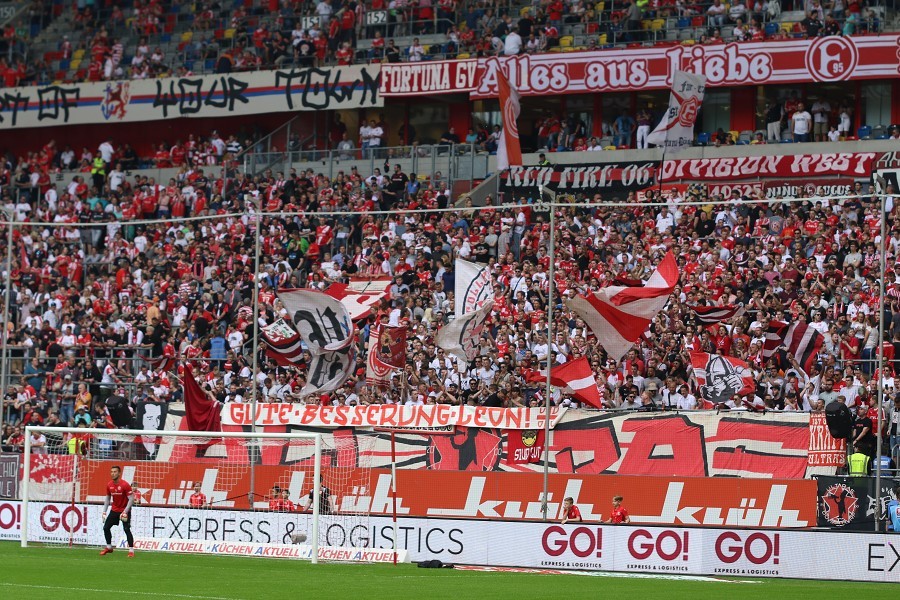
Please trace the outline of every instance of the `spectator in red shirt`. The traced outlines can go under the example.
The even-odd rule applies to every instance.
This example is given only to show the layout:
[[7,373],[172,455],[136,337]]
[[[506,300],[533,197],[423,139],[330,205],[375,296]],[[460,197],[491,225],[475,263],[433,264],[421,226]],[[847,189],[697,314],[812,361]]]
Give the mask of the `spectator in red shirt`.
[[571,496],[564,499],[563,507],[563,517],[560,524],[565,524],[570,522],[574,522],[578,523],[582,522],[582,517],[580,511],[577,506],[574,505],[574,500]]

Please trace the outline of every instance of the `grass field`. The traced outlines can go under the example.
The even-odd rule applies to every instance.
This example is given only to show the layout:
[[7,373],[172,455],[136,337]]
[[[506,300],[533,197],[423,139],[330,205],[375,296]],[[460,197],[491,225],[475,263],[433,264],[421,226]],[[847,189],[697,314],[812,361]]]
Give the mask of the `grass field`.
[[766,579],[719,581],[533,574],[419,569],[412,565],[321,564],[314,566],[304,561],[155,553],[139,553],[135,559],[129,559],[124,551],[100,558],[96,549],[20,548],[17,543],[4,542],[0,544],[0,598],[65,600],[105,598],[128,599],[247,600],[298,597],[406,599],[428,600],[442,598],[471,600],[505,598],[524,600],[539,598],[572,600],[603,595],[607,597],[672,600],[709,598],[767,600],[774,598],[858,598],[868,600],[897,597],[894,585]]

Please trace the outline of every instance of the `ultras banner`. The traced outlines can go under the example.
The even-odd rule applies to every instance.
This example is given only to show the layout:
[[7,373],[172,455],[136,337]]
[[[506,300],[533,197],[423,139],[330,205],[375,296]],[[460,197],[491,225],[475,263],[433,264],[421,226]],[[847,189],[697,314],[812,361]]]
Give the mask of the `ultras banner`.
[[[401,518],[397,545],[414,561],[438,559],[448,563],[538,569],[544,573],[558,573],[564,570],[652,573],[659,576],[676,575],[738,576],[900,582],[900,558],[895,535],[742,528],[694,528],[636,525],[565,524],[488,520]],[[146,530],[147,536],[161,543],[182,544],[185,552],[193,552],[196,546],[217,541],[216,554],[247,555],[246,545],[265,544],[273,551],[256,555],[293,558],[303,546],[289,546],[292,531],[310,529],[307,515],[238,511],[219,511],[139,507],[134,510],[132,528]],[[29,513],[29,539],[97,545],[102,543],[101,506],[35,503]],[[393,527],[389,517],[374,517],[350,526],[338,517],[321,517],[322,547],[333,553],[339,545],[373,549],[377,553],[372,560],[387,560],[376,555],[393,546]],[[0,540],[18,540],[20,535],[21,511],[19,502],[0,503]],[[114,543],[120,543],[121,532],[115,531]],[[76,527],[77,537],[67,530]]]
[[380,65],[325,68],[305,68],[144,80],[65,84],[0,89],[0,129],[57,126],[61,125],[151,121],[182,117],[197,118],[239,116],[280,112],[357,109],[383,106],[383,100],[378,94]]
[[586,196],[613,191],[626,191],[642,189],[654,184],[658,165],[656,161],[605,163],[569,165],[555,165],[544,167],[529,167],[525,166],[513,167],[501,174],[500,189],[509,197],[517,200],[521,197],[537,198],[541,187],[561,195],[581,194]]
[[[555,408],[551,410],[550,470],[561,473],[646,475],[703,477],[707,476],[801,478],[816,474],[833,475],[836,467],[817,455],[811,462],[809,452],[831,447],[820,427],[811,435],[809,413],[773,414],[692,412],[656,414],[608,412]],[[447,406],[399,407],[392,405],[340,408],[293,404],[259,404],[256,423],[260,431],[273,430],[321,431],[332,436],[372,435],[372,427],[417,429],[417,433],[397,433],[397,457],[406,467],[439,470],[493,471],[500,470],[542,470],[542,465],[505,465],[507,429],[543,429],[544,409],[497,409]],[[249,404],[225,405],[222,421],[230,430],[240,430],[253,422]],[[383,457],[390,456],[389,435],[381,434],[376,444],[377,456],[372,466],[390,466]],[[182,409],[170,407],[166,428],[177,428]]]
[[849,530],[874,531],[877,516],[876,507],[880,501],[882,519],[886,520],[888,502],[893,498],[892,490],[900,481],[886,476],[882,478],[880,494],[876,492],[876,477],[837,477],[817,476],[818,490],[818,526]]

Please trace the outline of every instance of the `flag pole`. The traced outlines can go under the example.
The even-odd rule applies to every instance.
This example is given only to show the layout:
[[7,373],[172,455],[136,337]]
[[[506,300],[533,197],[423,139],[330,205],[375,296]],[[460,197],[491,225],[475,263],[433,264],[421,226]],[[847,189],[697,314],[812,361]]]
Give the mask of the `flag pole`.
[[[260,247],[261,229],[261,201],[257,200],[254,208],[255,220],[255,227],[254,231],[255,239],[253,274],[252,284],[253,304],[252,368],[251,373],[252,377],[251,388],[252,415],[251,432],[256,434],[257,428],[256,423],[258,412],[258,379],[257,375],[258,367],[259,329],[259,299],[258,278],[260,270],[259,265],[261,251]],[[250,492],[249,496],[250,510],[254,510],[255,500],[255,472],[256,456],[250,451]]]
[[880,199],[880,247],[879,252],[880,256],[879,303],[879,334],[878,357],[878,371],[880,375],[877,387],[877,404],[878,408],[877,423],[875,474],[876,501],[875,514],[875,531],[879,530],[882,517],[881,488],[881,461],[883,441],[882,437],[883,423],[884,381],[884,306],[886,259],[885,253],[886,249],[885,239],[886,233],[885,215],[886,201],[885,189],[882,189]]
[[552,363],[554,289],[555,281],[555,208],[553,203],[544,204],[544,187],[539,185],[539,199],[537,207],[548,206],[550,213],[549,219],[550,227],[549,250],[549,272],[547,310],[548,326],[547,333],[548,337],[547,344],[547,374],[545,390],[544,451],[542,515],[544,520],[548,521],[549,499],[549,458],[550,436],[551,386],[550,378]]

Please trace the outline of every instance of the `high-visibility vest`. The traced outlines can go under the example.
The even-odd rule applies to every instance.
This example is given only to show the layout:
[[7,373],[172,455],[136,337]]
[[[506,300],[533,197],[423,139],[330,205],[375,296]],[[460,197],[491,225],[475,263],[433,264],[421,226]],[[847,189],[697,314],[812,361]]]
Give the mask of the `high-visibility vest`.
[[858,452],[856,452],[849,457],[849,474],[853,477],[860,477],[867,476],[870,459],[868,455]]
[[105,175],[105,163],[102,158],[98,157],[93,160],[93,164],[91,173],[96,174]]

